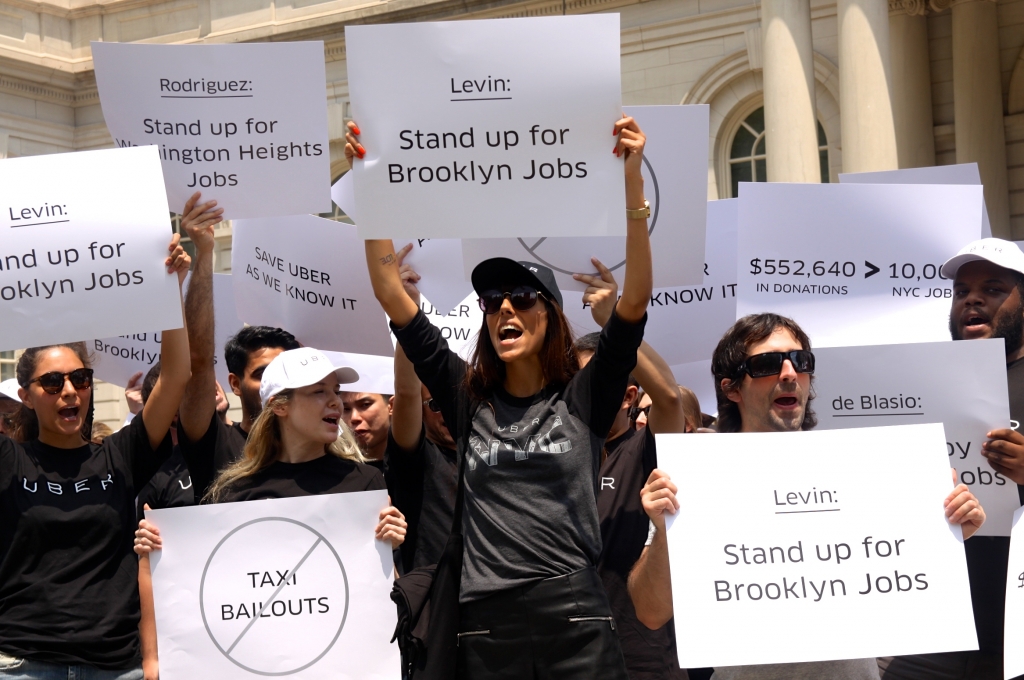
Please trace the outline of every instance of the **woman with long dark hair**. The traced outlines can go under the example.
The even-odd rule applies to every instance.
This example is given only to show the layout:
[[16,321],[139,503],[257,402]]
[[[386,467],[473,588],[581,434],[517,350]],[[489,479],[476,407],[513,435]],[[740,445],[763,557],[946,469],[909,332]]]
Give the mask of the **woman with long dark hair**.
[[[620,406],[642,337],[652,287],[651,256],[641,169],[645,137],[634,120],[626,116],[614,124],[616,156],[624,157],[627,213],[626,270],[623,291],[592,360],[580,370],[553,272],[540,265],[497,258],[478,264],[471,277],[485,316],[473,357],[468,363],[449,350],[446,341],[404,290],[391,240],[366,241],[367,264],[376,296],[388,314],[400,344],[442,412],[466,463],[462,531],[465,544],[460,592],[459,675],[463,678],[627,678],[607,598],[595,567],[602,546],[595,497],[602,445]],[[356,137],[358,129],[350,123],[345,154],[353,161],[366,153]]]
[[[131,551],[136,524],[135,495],[172,452],[168,432],[190,376],[190,356],[186,328],[163,331],[161,354],[163,375],[139,417],[98,444],[91,443],[94,407],[93,374],[86,344],[79,342],[29,348],[19,359],[16,371],[22,405],[14,420],[14,439],[0,434],[0,678],[30,680],[74,677],[92,680],[139,680],[143,677],[139,648],[139,605],[136,556]],[[179,286],[191,263],[176,234],[169,245],[168,272],[178,274]]]

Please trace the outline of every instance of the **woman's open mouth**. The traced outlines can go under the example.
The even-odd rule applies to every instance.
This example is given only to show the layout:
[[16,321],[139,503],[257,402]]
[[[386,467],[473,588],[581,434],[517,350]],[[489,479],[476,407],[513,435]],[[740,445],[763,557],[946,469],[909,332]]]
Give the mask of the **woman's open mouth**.
[[499,329],[498,336],[499,340],[503,343],[507,342],[512,343],[523,335],[523,330],[511,324],[505,324]]
[[62,421],[73,422],[78,419],[79,407],[75,406],[76,407],[66,407],[58,410],[58,414]]

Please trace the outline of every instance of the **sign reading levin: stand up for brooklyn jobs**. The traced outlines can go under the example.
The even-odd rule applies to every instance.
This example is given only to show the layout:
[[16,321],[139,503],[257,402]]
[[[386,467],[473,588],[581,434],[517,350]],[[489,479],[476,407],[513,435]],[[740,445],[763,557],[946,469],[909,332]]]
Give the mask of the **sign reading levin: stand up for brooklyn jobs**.
[[354,178],[362,238],[404,238],[590,236],[625,234],[623,160],[614,155],[613,125],[621,116],[619,17],[615,14],[584,16],[356,26],[345,27],[352,117],[359,124],[366,158],[354,161]]
[[[0,318],[0,348],[9,349],[147,331],[180,328],[182,323],[177,277],[164,269],[170,235],[167,206],[156,148],[101,150],[0,160]],[[120,309],[129,313],[110,313]]]
[[162,679],[167,680],[193,680],[197,678],[252,679],[259,676],[282,676],[298,680],[343,679],[397,680],[401,675],[398,647],[389,643],[396,623],[395,607],[389,598],[394,579],[391,546],[373,537],[379,511],[388,504],[386,491],[381,490],[147,511],[147,518],[160,528],[164,547],[152,557],[153,585]]
[[[961,528],[947,523],[942,502],[953,488],[942,425],[936,423],[839,431],[700,435],[657,435],[660,467],[680,485],[681,513],[668,519],[668,541],[676,633],[681,667],[726,666],[836,660],[978,649]],[[704,520],[693,522],[689,507],[714,509]]]
[[193,192],[202,191],[205,200],[216,199],[228,219],[265,217],[330,211],[330,163],[325,84],[325,67],[322,42],[299,42],[217,45],[163,45],[92,42],[91,47],[105,122],[117,146],[157,145],[162,160],[168,200],[172,209],[179,212]]

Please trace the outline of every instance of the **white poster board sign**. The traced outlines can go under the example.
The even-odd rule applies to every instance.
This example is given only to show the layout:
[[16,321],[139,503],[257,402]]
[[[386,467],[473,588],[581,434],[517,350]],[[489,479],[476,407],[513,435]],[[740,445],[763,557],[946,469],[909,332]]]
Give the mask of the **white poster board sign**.
[[[147,373],[160,359],[162,334],[159,330],[116,337],[90,340],[88,344],[94,358],[93,366],[96,378],[124,388],[132,375],[138,372]],[[214,340],[214,362],[217,381],[228,394],[231,390],[228,380],[228,370],[224,355],[225,343],[244,326],[236,314],[231,274],[213,274],[213,284],[215,325]],[[191,273],[186,279],[184,288],[186,292],[191,278]]]
[[[982,185],[977,163],[962,164],[902,169],[897,170],[855,173],[839,173],[839,183],[884,184],[939,184],[962,185]],[[987,209],[983,199],[981,219],[981,238],[988,238],[992,236]]]
[[949,339],[948,317],[952,299],[952,282],[940,275],[940,266],[966,244],[977,239],[983,189],[979,186],[745,183],[740,185],[737,317],[769,310],[795,319],[810,336],[815,347],[938,341]]
[[[736,321],[736,227],[738,216],[738,199],[707,201],[707,240],[704,281],[698,286],[666,288],[656,288],[652,295],[644,339],[671,365],[710,359],[714,349],[723,334]],[[580,293],[565,291],[563,295],[566,315],[578,331],[584,333],[600,330],[592,319],[590,308],[582,305]],[[620,270],[614,274],[621,287],[624,272]]]
[[238,44],[176,45],[91,42],[97,83],[105,121],[117,147],[157,145],[163,166],[167,197],[173,210],[179,213],[194,191],[202,191],[205,200],[216,199],[226,219],[329,212],[330,161],[323,45],[322,41]]
[[6,350],[99,337],[182,327],[178,279],[164,268],[171,234],[157,150],[151,147],[56,154],[0,160],[0,185],[3,189],[0,226],[3,235],[0,261],[0,347]]
[[1013,515],[1013,531],[1011,538],[1007,577],[1004,634],[1004,679],[1009,680],[1024,675],[1024,645],[1020,644],[1024,636],[1024,523],[1021,519],[1024,514],[1024,508],[1020,508]]
[[[459,303],[449,313],[444,313],[436,307],[425,297],[421,297],[420,307],[430,322],[441,330],[442,336],[448,343],[449,349],[460,355],[464,359],[468,361],[476,346],[477,338],[483,323],[484,315],[477,302],[478,297],[474,291]],[[392,342],[397,347],[397,338],[392,332]]]
[[251,325],[277,326],[292,333],[302,344],[324,350],[391,356],[393,352],[385,316],[374,296],[366,269],[365,250],[354,226],[307,215],[237,221],[234,226],[232,264],[236,307],[239,318]]
[[397,618],[390,596],[393,580],[391,545],[373,538],[379,512],[388,505],[387,492],[382,490],[146,511],[146,517],[160,529],[164,548],[152,556],[153,586],[160,657],[160,674],[166,680],[190,680],[196,678],[251,679],[256,676],[285,676],[299,680],[331,678],[393,680],[401,676],[398,646],[389,643]]
[[394,358],[390,356],[370,355],[327,351],[323,353],[337,365],[351,367],[359,374],[359,381],[343,385],[342,390],[350,392],[365,392],[381,394],[394,394]]
[[813,408],[818,416],[818,430],[924,423],[943,423],[950,465],[957,470],[959,481],[967,485],[986,509],[987,519],[977,535],[1009,536],[1011,515],[1020,505],[1016,484],[993,469],[980,451],[989,431],[1010,426],[1004,342],[999,340],[988,340],[814,349],[816,362]]
[[[676,633],[680,665],[687,668],[820,661],[978,649],[961,528],[948,525],[941,503],[953,488],[941,424],[929,424],[841,431],[739,434],[657,435],[659,467],[684,484],[680,490],[685,510],[667,521]],[[705,521],[692,521],[685,508],[711,508]],[[729,474],[723,474],[723,461],[728,461]]]
[[579,16],[347,26],[345,31],[352,116],[360,126],[366,154],[353,168],[361,237],[366,238],[421,238],[625,234],[623,162],[613,154],[612,127],[622,114],[618,13]]
[[[644,158],[645,193],[650,205],[649,231],[651,237],[655,287],[675,287],[700,284],[704,279],[707,190],[707,145],[710,107],[704,105],[687,106],[625,106],[624,113],[635,118],[647,137]],[[595,256],[621,278],[625,263],[625,237],[595,237],[575,238],[537,237],[465,239],[463,246],[467,278],[476,264],[490,257],[501,256],[538,262],[552,268],[561,290],[585,290],[586,286],[572,278],[572,273],[597,273],[590,259]],[[520,222],[530,222],[533,218],[527,217]]]
[[[461,270],[462,254],[462,241],[458,239],[418,239],[399,239],[394,242],[396,253],[412,242],[413,249],[404,261],[415,269],[423,278],[417,285],[421,292],[432,300],[436,307],[444,313],[451,311],[473,287]],[[353,182],[353,173],[347,172],[332,186],[332,200],[357,224]]]

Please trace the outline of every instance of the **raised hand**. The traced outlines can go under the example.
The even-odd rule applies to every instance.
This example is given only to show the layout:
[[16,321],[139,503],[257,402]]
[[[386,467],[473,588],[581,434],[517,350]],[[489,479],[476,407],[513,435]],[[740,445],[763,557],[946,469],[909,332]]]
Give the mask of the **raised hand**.
[[583,295],[582,302],[590,305],[593,319],[602,328],[611,317],[614,308],[618,297],[618,285],[611,271],[595,257],[590,259],[598,271],[598,276],[583,274],[574,274],[573,278],[584,283],[588,286]]
[[217,201],[213,200],[200,204],[201,192],[196,192],[187,201],[182,211],[182,228],[187,234],[196,246],[197,252],[212,253],[215,245],[214,232],[214,226],[222,221],[223,208],[217,208]]

